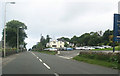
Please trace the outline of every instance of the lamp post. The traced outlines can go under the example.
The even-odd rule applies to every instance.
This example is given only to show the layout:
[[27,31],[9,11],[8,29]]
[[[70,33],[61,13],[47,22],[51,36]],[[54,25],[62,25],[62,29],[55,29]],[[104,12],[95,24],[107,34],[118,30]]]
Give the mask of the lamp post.
[[19,51],[19,29],[22,29],[22,27],[18,27],[17,30],[17,54]]
[[15,2],[5,2],[5,6],[4,13],[5,13],[4,16],[4,58],[6,55],[6,8],[7,4],[15,4]]

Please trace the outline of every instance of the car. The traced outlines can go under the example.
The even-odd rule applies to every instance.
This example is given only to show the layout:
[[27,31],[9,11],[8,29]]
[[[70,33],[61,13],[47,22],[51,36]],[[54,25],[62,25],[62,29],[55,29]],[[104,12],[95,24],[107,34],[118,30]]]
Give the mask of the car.
[[74,49],[72,48],[66,48],[67,51],[72,51]]
[[100,46],[94,46],[95,49],[104,49],[104,47]]
[[47,48],[43,50],[53,51],[57,51],[57,49],[55,48]]
[[49,51],[57,51],[57,49],[55,48],[50,48]]
[[113,47],[109,46],[102,45],[102,47],[107,48],[111,48]]

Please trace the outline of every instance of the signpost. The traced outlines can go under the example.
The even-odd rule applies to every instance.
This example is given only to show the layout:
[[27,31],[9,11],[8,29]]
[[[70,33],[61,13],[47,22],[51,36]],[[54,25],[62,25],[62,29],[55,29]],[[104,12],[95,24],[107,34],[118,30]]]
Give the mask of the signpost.
[[113,32],[114,32],[113,45],[113,53],[115,50],[115,42],[120,42],[120,14],[114,14],[114,27]]

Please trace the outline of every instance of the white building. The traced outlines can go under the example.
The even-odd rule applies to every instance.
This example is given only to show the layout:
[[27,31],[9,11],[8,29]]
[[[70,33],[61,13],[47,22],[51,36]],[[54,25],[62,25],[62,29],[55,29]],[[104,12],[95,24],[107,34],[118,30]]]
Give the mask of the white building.
[[47,43],[46,47],[59,48],[64,48],[65,43],[61,41],[57,41],[56,40],[52,41],[49,41],[51,42]]

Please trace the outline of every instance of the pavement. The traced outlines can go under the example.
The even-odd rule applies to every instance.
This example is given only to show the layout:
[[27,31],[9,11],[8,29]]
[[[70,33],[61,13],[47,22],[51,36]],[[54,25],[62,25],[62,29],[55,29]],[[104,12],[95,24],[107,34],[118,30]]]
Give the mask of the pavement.
[[17,54],[16,54],[3,59],[2,73],[5,74],[52,74],[56,76],[59,76],[61,74],[118,74],[118,70],[104,67],[96,65],[86,63],[82,62],[79,62],[71,59],[67,59],[60,57],[57,55],[50,55],[37,52],[25,52]]

